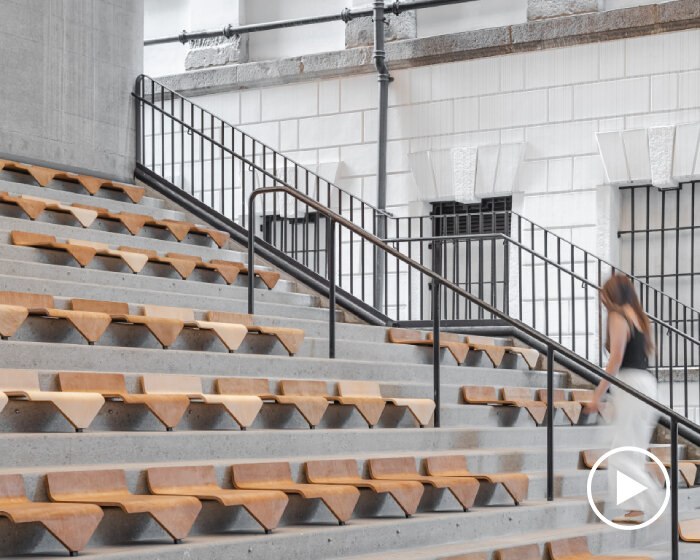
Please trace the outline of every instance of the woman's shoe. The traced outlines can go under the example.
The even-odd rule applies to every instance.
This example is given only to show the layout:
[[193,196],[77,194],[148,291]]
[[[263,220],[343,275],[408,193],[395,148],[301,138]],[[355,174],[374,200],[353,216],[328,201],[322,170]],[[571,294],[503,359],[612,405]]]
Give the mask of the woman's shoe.
[[641,524],[646,520],[644,512],[639,510],[628,511],[624,516],[613,519],[613,523],[624,524]]

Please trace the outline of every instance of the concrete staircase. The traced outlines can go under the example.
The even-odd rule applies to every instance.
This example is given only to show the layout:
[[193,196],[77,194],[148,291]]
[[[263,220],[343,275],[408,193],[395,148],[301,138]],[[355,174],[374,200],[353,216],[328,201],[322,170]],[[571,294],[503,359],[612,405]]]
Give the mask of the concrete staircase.
[[[579,426],[570,427],[561,412],[556,412],[556,501],[545,501],[546,437],[544,428],[537,428],[524,410],[464,405],[459,391],[462,384],[479,385],[545,387],[546,373],[528,370],[521,358],[508,357],[501,369],[493,369],[486,359],[473,352],[466,366],[457,367],[449,353],[442,352],[443,428],[419,428],[408,411],[388,408],[376,429],[369,430],[357,411],[331,406],[321,426],[312,431],[293,408],[267,404],[253,426],[243,433],[230,417],[194,403],[175,432],[166,432],[150,413],[107,402],[88,431],[76,434],[68,422],[47,404],[12,401],[0,414],[0,473],[23,473],[29,499],[46,502],[45,473],[50,471],[111,468],[125,468],[130,491],[148,494],[144,472],[147,466],[213,464],[221,485],[230,487],[230,464],[271,460],[290,461],[294,476],[303,481],[303,462],[312,458],[354,458],[361,464],[370,457],[410,455],[418,459],[437,454],[465,453],[472,472],[523,471],[530,476],[529,500],[516,508],[503,488],[481,487],[475,507],[465,514],[448,492],[426,490],[418,513],[408,520],[391,499],[363,493],[352,520],[341,528],[321,503],[305,503],[292,497],[279,528],[271,535],[263,535],[258,525],[242,510],[206,502],[189,538],[176,546],[148,516],[129,516],[109,508],[83,556],[104,558],[195,559],[343,558],[424,560],[587,534],[592,551],[629,554],[635,551],[659,559],[670,558],[668,516],[641,532],[618,532],[596,521],[584,496],[588,471],[580,468],[579,450],[604,446],[607,429],[585,416]],[[289,358],[278,343],[250,334],[237,353],[231,356],[210,332],[185,331],[172,349],[163,350],[144,328],[113,324],[95,346],[89,346],[71,327],[41,318],[29,318],[13,338],[0,342],[1,367],[39,370],[42,389],[56,389],[56,371],[124,372],[130,392],[139,392],[140,373],[198,374],[206,391],[212,392],[216,376],[267,377],[273,381],[292,378],[326,380],[331,391],[340,379],[377,380],[385,396],[432,397],[432,349],[386,343],[386,328],[346,322],[345,312],[338,311],[336,360],[328,360],[327,313],[319,296],[298,291],[294,282],[283,278],[271,292],[256,282],[256,317],[259,324],[303,328],[307,336],[297,356]],[[10,231],[14,229],[123,245],[245,262],[247,254],[231,242],[220,250],[204,236],[191,235],[180,244],[162,230],[146,227],[134,238],[118,223],[100,220],[83,230],[67,216],[48,211],[32,222],[13,206],[0,204],[0,290],[46,293],[55,296],[58,308],[74,297],[129,302],[134,308],[146,303],[235,312],[246,312],[246,275],[229,287],[215,274],[196,271],[185,281],[167,267],[150,264],[136,276],[115,259],[97,258],[84,270],[61,252],[11,246]],[[67,183],[55,181],[47,188],[36,187],[28,176],[0,171],[0,190],[101,206],[114,211],[140,211],[161,218],[185,219],[185,215],[161,199],[149,195],[137,206],[104,189],[92,198]],[[17,527],[0,518],[0,551],[10,557],[45,558],[66,553],[41,527]],[[682,516],[700,507],[700,489],[680,490]],[[682,545],[682,559],[700,558],[700,545]],[[566,373],[556,373],[556,387],[572,387],[573,379]],[[604,477],[596,477],[595,492],[602,497],[607,490]]]

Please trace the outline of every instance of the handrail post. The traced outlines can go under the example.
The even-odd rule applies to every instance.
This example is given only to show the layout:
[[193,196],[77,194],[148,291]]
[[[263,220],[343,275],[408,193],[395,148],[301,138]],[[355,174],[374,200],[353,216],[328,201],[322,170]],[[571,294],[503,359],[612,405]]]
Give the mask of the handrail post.
[[553,372],[554,350],[553,345],[548,345],[547,350],[547,501],[554,501],[554,468],[553,439],[553,391],[554,377]]
[[329,358],[335,359],[335,318],[336,296],[335,273],[335,220],[329,218],[327,224],[327,262],[329,289]]
[[248,232],[248,268],[249,272],[248,277],[248,314],[253,316],[254,312],[254,258],[255,247],[254,249],[255,237],[255,221],[254,202],[255,198],[252,193],[249,199]]
[[[441,284],[434,279],[432,282],[432,308],[433,330],[433,379],[435,408],[434,415],[434,427],[440,427],[440,388],[441,384],[440,375],[440,310]],[[436,271],[439,263],[439,244],[434,240],[432,250],[433,271]]]
[[670,419],[671,443],[671,519],[672,526],[671,531],[671,540],[672,560],[679,560],[679,533],[678,524],[679,520],[678,479],[678,423],[676,419],[672,417]]

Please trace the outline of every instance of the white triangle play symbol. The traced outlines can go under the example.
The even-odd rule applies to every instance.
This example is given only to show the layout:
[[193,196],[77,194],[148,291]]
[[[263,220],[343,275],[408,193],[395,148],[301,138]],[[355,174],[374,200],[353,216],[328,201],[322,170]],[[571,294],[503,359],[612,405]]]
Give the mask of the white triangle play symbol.
[[617,504],[618,506],[636,496],[648,490],[648,487],[647,487],[621,472],[617,470]]

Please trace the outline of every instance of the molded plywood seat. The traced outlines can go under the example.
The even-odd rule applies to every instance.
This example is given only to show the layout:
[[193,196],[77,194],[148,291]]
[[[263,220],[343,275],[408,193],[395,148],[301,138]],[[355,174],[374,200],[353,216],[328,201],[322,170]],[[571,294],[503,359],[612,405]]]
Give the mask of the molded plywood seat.
[[[595,464],[601,456],[609,450],[603,449],[593,449],[589,450],[581,450],[581,457],[584,464],[587,468],[592,469]],[[607,459],[599,465],[598,469],[607,469]]]
[[[268,289],[273,289],[279,280],[281,275],[275,271],[265,270],[254,268],[253,273],[254,276],[258,276]],[[250,269],[242,263],[233,263],[240,265],[240,274],[250,275]],[[209,262],[212,264],[231,264],[231,261],[213,259]]]
[[314,395],[276,395],[271,393],[269,389],[269,380],[261,378],[218,378],[216,382],[218,393],[225,395],[251,395],[266,401],[272,401],[282,404],[288,404],[294,406],[307,422],[312,429],[319,424],[329,404],[328,400],[324,396]]
[[624,556],[602,555],[595,555],[590,552],[586,537],[578,537],[574,538],[560,540],[547,543],[547,547],[552,560],[649,560],[653,560],[645,556]]
[[216,322],[240,324],[244,325],[249,332],[273,336],[279,341],[288,352],[290,356],[296,355],[306,335],[302,329],[260,326],[254,324],[254,319],[251,315],[227,312],[209,311],[207,315],[208,320]]
[[17,205],[32,220],[36,219],[46,210],[71,214],[83,227],[89,227],[97,217],[97,212],[87,209],[66,205],[52,199],[25,195],[16,196],[10,195],[6,192],[0,190],[0,202]]
[[465,511],[472,507],[479,487],[479,482],[472,478],[428,476],[419,474],[415,466],[415,459],[411,457],[396,457],[390,458],[369,459],[368,463],[370,475],[373,479],[382,480],[414,481],[437,488],[447,488],[458,501]]
[[262,406],[262,401],[259,397],[252,395],[235,395],[205,394],[202,389],[201,380],[198,376],[188,375],[156,374],[144,374],[141,379],[144,393],[151,395],[186,395],[189,399],[211,405],[222,406],[239,425],[243,430],[253,423]]
[[499,368],[506,352],[520,355],[526,362],[530,369],[535,369],[539,357],[539,353],[536,349],[522,347],[510,346],[501,346],[496,344],[494,339],[490,337],[471,335],[465,336],[465,341],[471,349],[485,352],[494,366]]
[[441,558],[440,560],[489,560],[487,553],[483,552],[478,552],[476,553],[470,553],[461,555],[446,557]]
[[366,488],[377,494],[385,493],[390,494],[404,512],[407,518],[416,512],[424,490],[423,484],[417,481],[372,480],[363,478],[358,475],[358,467],[356,461],[352,459],[347,460],[331,460],[307,461],[305,465],[307,479],[312,483],[350,485],[359,489]]
[[42,391],[40,387],[38,372],[23,370],[0,370],[0,392],[8,397],[35,402],[47,402],[53,405],[74,427],[77,431],[81,431],[89,426],[101,408],[104,403],[104,399],[100,393],[53,391]]
[[531,544],[522,546],[521,546],[498,550],[497,555],[498,560],[541,560],[542,558],[538,544]]
[[98,341],[109,325],[111,320],[107,314],[101,312],[55,309],[53,297],[49,295],[15,292],[0,292],[0,336],[5,339],[11,337],[21,325],[29,314],[33,315],[57,319],[64,319],[70,322],[83,337],[91,344]]
[[150,492],[156,495],[192,496],[201,500],[212,500],[229,507],[242,506],[264,529],[267,534],[276,528],[288,502],[288,497],[284,492],[272,490],[258,490],[224,489],[219,486],[213,466],[185,466],[183,467],[160,467],[147,469],[147,479]]
[[[678,461],[678,465],[679,471],[685,480],[688,487],[694,487],[697,474],[698,465],[700,465],[700,461],[683,459]],[[671,451],[670,447],[657,447],[649,450],[652,453],[659,459],[666,468],[671,468]],[[665,479],[659,469],[654,469],[654,471],[660,484],[665,484]]]
[[231,236],[228,233],[211,229],[188,222],[166,219],[158,220],[158,225],[166,228],[180,242],[191,232],[195,233],[206,234],[221,248]]
[[116,250],[110,249],[107,244],[82,240],[72,239],[68,239],[67,242],[70,246],[76,246],[91,247],[95,249],[97,255],[114,257],[119,258],[135,273],[140,272],[148,262],[148,258],[144,255],[132,251]]
[[429,399],[413,398],[399,398],[383,397],[381,394],[379,383],[368,381],[338,381],[338,393],[341,397],[359,399],[368,399],[376,401],[380,399],[386,403],[401,407],[406,407],[422,427],[428,424],[435,408],[435,404],[433,400]]
[[77,555],[77,552],[84,549],[104,515],[103,511],[97,505],[71,503],[59,504],[47,502],[30,502],[26,496],[23,478],[19,473],[18,474],[0,475],[0,516],[8,518],[14,524],[32,523],[36,522],[41,524],[69,551],[71,556]]
[[[388,331],[388,338],[391,343],[427,346],[433,346],[432,334],[429,334],[427,340],[423,335],[422,331],[406,329],[390,328]],[[458,364],[462,364],[466,359],[469,347],[458,340],[459,336],[452,333],[444,333],[440,332],[440,347],[448,349],[455,359]]]
[[156,394],[134,394],[127,392],[124,375],[119,373],[64,372],[58,372],[59,388],[64,391],[98,393],[108,400],[119,400],[128,405],[143,405],[170,431],[178,424],[190,404],[190,400],[187,396],[172,394],[168,395]]
[[[517,398],[514,401],[506,397],[504,392],[504,399],[499,399],[495,387],[485,386],[463,386],[462,389],[463,396],[467,404],[493,405],[504,406],[512,406],[520,408],[524,408],[538,425],[543,422],[546,414],[546,404],[538,401],[533,401],[530,395],[527,399]],[[514,393],[509,391],[508,396],[521,396],[521,393]]]
[[232,475],[233,483],[236,488],[260,490],[277,490],[290,494],[297,494],[306,499],[321,499],[342,526],[350,519],[360,494],[358,489],[353,486],[345,485],[317,484],[297,483],[292,480],[289,462],[242,464],[232,466]]
[[690,519],[679,522],[679,533],[680,539],[686,542],[700,542],[700,518],[696,519]]
[[474,474],[470,472],[467,466],[466,457],[461,455],[455,455],[453,456],[439,456],[426,458],[425,463],[427,474],[434,476],[445,477],[463,477],[472,478],[494,484],[501,483],[517,505],[525,500],[528,494],[529,478],[523,473]]
[[[571,397],[572,401],[578,402],[584,407],[592,403],[594,391],[579,389],[571,391]],[[614,405],[610,402],[601,402],[599,406],[599,413],[600,417],[607,422],[613,421],[614,413]]]
[[120,251],[129,252],[135,254],[139,254],[145,257],[147,261],[159,264],[165,264],[171,266],[183,280],[189,277],[196,267],[196,262],[190,259],[177,258],[171,257],[165,257],[159,256],[155,250],[142,249],[125,246],[120,246]]
[[[562,389],[553,389],[553,408],[562,410],[571,423],[573,425],[577,424],[580,418],[582,406],[579,402],[570,401],[568,400],[566,391]],[[547,389],[538,389],[537,392],[538,400],[547,403]]]
[[128,514],[149,513],[177,543],[187,536],[202,506],[198,499],[188,496],[169,496],[135,495],[129,492],[126,483],[126,476],[124,470],[109,470],[52,472],[46,474],[47,492],[51,500],[57,502],[71,502],[95,504],[104,507],[117,507]]
[[195,268],[199,268],[212,271],[217,272],[227,284],[232,284],[236,279],[240,271],[239,263],[219,261],[222,264],[214,264],[204,262],[201,257],[169,252],[165,255],[168,258],[184,260],[188,260],[195,263]]

